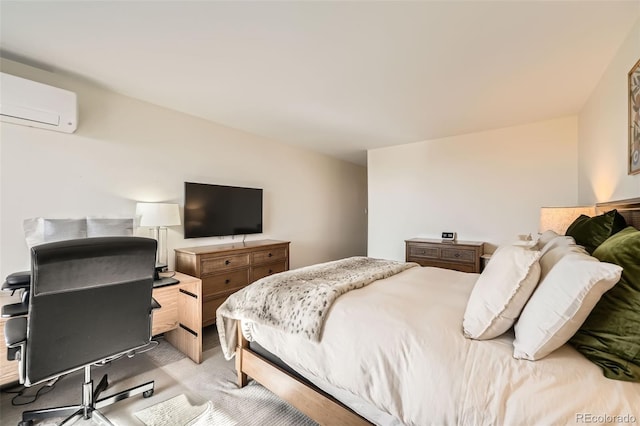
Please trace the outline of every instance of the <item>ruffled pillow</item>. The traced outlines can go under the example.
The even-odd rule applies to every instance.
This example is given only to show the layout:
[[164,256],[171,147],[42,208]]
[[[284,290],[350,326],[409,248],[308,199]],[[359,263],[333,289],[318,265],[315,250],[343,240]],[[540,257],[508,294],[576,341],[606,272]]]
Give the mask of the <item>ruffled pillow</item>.
[[463,328],[465,337],[482,340],[494,338],[506,332],[513,324],[519,315],[537,284],[540,274],[540,267],[538,261],[540,251],[521,246],[508,245],[499,247],[492,256],[490,261],[478,279],[469,298],[463,320]]

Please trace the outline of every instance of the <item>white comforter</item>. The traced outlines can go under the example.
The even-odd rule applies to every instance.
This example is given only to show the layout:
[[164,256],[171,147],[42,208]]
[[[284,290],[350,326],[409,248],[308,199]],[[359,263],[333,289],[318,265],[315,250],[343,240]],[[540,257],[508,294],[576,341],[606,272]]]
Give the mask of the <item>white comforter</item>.
[[316,343],[299,336],[286,335],[269,327],[247,324],[254,339],[301,373],[346,395],[354,395],[404,424],[416,425],[547,425],[593,423],[595,419],[607,423],[627,419],[640,423],[640,384],[607,380],[599,369],[567,344],[543,360],[534,362],[513,359],[512,334],[488,341],[472,341],[462,336],[462,320],[467,300],[478,275],[427,267],[412,269],[341,296],[334,304],[326,321],[322,341]]

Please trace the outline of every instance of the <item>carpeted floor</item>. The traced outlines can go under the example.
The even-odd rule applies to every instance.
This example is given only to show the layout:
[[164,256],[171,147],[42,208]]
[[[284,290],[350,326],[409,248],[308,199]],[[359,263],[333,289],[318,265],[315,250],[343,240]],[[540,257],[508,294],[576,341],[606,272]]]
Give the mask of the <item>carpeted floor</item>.
[[[101,396],[106,396],[150,380],[155,380],[155,393],[151,398],[133,397],[100,410],[116,425],[144,425],[133,413],[184,394],[190,404],[195,406],[211,402],[216,415],[227,420],[225,424],[242,426],[263,425],[285,426],[316,425],[310,419],[263,387],[253,382],[240,390],[235,383],[236,375],[233,361],[224,360],[219,344],[215,326],[205,328],[203,335],[203,362],[199,365],[194,363],[161,338],[156,348],[132,358],[119,359],[106,366],[92,369],[94,384],[104,375],[108,373],[110,386]],[[0,425],[15,425],[19,422],[22,411],[80,403],[83,372],[76,372],[61,378],[49,392],[44,389],[36,401],[22,406],[12,406],[12,400],[20,387],[4,388],[0,394]],[[26,389],[24,396],[17,398],[15,402],[28,402],[42,386]],[[51,421],[37,423],[43,425],[56,424]]]

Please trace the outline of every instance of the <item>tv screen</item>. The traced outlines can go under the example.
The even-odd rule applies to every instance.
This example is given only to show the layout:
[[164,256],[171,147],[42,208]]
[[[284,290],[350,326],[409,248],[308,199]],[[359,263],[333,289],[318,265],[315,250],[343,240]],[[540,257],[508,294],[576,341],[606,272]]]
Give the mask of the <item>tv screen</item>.
[[227,186],[185,182],[185,198],[184,221],[185,238],[191,238],[251,234],[263,232],[262,221],[262,209],[263,193],[262,189]]

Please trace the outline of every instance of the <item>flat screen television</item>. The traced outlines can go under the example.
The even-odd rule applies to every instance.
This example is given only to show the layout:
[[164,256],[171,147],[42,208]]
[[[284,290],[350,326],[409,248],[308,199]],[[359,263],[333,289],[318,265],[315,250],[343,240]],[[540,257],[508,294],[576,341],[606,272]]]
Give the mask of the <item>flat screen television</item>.
[[238,235],[263,233],[263,190],[261,189],[185,182],[185,193],[184,226],[185,238]]

